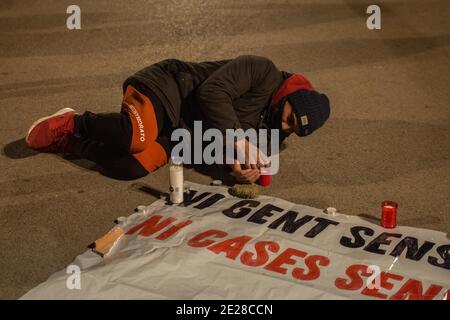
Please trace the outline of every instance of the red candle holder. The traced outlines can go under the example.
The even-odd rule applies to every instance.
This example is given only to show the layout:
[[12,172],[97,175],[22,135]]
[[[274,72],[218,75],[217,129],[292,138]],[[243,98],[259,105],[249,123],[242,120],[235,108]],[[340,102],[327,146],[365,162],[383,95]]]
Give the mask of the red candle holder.
[[384,201],[381,203],[382,209],[382,214],[381,223],[384,228],[395,228],[397,225],[397,211],[398,205],[396,202],[392,201]]
[[266,186],[270,185],[271,178],[268,170],[262,168],[260,172],[260,176],[258,182],[260,185],[265,187]]

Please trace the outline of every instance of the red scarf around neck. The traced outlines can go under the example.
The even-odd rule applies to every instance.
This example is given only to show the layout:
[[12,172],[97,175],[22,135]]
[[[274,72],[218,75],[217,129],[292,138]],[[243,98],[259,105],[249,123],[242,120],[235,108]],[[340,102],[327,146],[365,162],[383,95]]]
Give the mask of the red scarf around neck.
[[272,100],[272,105],[276,104],[284,97],[298,90],[303,89],[310,90],[314,90],[312,84],[301,74],[294,74],[284,81],[281,86],[277,91]]

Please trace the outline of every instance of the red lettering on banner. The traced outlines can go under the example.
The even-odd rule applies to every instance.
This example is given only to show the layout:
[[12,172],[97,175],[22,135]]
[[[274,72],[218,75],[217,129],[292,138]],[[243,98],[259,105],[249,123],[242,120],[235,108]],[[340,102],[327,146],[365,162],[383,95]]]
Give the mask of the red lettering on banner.
[[307,253],[296,249],[290,248],[285,249],[280,255],[267,265],[264,268],[267,270],[277,272],[282,274],[286,274],[287,270],[287,269],[282,267],[283,264],[293,265],[297,262],[293,259],[290,258],[294,256],[295,256],[303,258],[307,255]]
[[370,276],[372,274],[367,271],[367,266],[363,265],[353,265],[348,267],[346,271],[346,275],[350,277],[349,281],[343,278],[337,278],[335,281],[335,286],[340,289],[347,290],[352,290],[350,291],[359,290],[364,284],[364,283],[359,273],[366,277]]
[[129,230],[129,231],[125,234],[130,235],[138,231],[139,231],[139,235],[146,237],[150,236],[166,227],[176,220],[175,218],[170,217],[160,222],[159,221],[161,220],[162,216],[158,215],[154,215],[142,223],[135,226]]
[[270,241],[260,241],[255,244],[256,257],[253,259],[254,253],[250,252],[251,251],[246,251],[241,255],[240,259],[243,264],[249,266],[256,267],[264,265],[269,259],[269,255],[266,250],[266,246],[268,251],[275,253],[279,251],[280,247],[276,242]]
[[161,240],[165,240],[169,238],[174,234],[179,231],[179,230],[192,223],[192,221],[190,220],[185,220],[187,221],[180,222],[173,226],[156,237],[156,239]]
[[246,243],[250,241],[252,238],[248,236],[240,236],[235,238],[234,238],[220,242],[209,247],[208,248],[208,249],[217,254],[224,252],[226,253],[226,257],[234,260],[239,254],[242,250]]
[[203,240],[209,237],[217,237],[221,238],[225,237],[229,234],[225,232],[220,230],[211,229],[204,232],[198,234],[192,238],[188,241],[188,245],[194,247],[206,247],[216,242],[215,241],[211,239],[207,240]]
[[409,279],[390,299],[397,300],[403,300],[407,299],[418,300],[431,300],[436,297],[443,288],[442,286],[432,284],[424,294],[423,291],[422,282],[413,279]]
[[245,246],[252,240],[252,237],[244,235],[230,238],[219,242],[216,238],[222,238],[227,237],[227,233],[223,231],[214,229],[210,229],[196,235],[188,241],[188,245],[192,247],[206,248],[216,254],[224,253],[227,258],[234,260],[239,257],[240,262],[244,265],[252,267],[260,267],[265,265],[264,269],[283,274],[287,274],[288,269],[283,265],[294,265],[298,262],[292,258],[295,257],[305,258],[304,261],[306,268],[295,267],[292,271],[292,277],[296,279],[305,281],[314,280],[320,277],[320,267],[324,267],[330,265],[330,259],[324,256],[316,255],[308,256],[308,253],[292,248],[288,248],[283,251],[270,262],[270,254],[277,254],[280,250],[280,246],[277,242],[271,241],[257,241],[254,245],[254,251],[248,250],[244,251]]
[[[370,289],[364,285],[363,277],[368,277],[373,274],[367,270],[367,266],[363,265],[351,265],[346,270],[346,274],[350,279],[338,278],[335,281],[335,285],[338,289],[349,290],[353,291],[362,289],[361,294],[383,299],[389,298],[394,300],[407,299],[415,300],[420,299],[432,300],[442,291],[443,287],[439,285],[431,284],[425,293],[423,293],[422,281],[413,279],[408,279],[398,291],[392,294],[385,294],[378,291],[381,289],[392,290],[395,285],[388,280],[393,280],[400,281],[405,280],[403,276],[386,272],[381,272],[380,277],[380,287],[376,288]],[[443,299],[449,299],[446,295]]]
[[[289,247],[280,253],[280,245],[274,241],[258,241],[250,244],[252,237],[245,235],[230,237],[226,231],[211,229],[193,236],[187,243],[190,247],[205,248],[218,255],[224,253],[227,258],[234,260],[239,257],[239,261],[244,265],[252,267],[262,267],[266,270],[280,274],[287,275],[289,270],[288,266],[292,266],[291,276],[295,279],[303,281],[311,281],[317,279],[321,276],[321,267],[326,267],[330,265],[330,258],[320,255],[310,255],[306,252]],[[336,288],[351,291],[357,291],[363,295],[381,299],[404,300],[431,300],[437,298],[444,289],[444,300],[450,300],[450,293],[449,289],[437,284],[431,284],[425,289],[422,282],[418,280],[405,278],[404,276],[387,272],[381,272],[379,276],[379,287],[368,286],[367,278],[373,275],[366,265],[356,264],[347,267],[345,271],[346,277],[336,278],[334,283]],[[153,215],[146,220],[128,230],[125,235],[131,235],[137,233],[141,236],[148,237],[160,233],[155,239],[163,241],[168,239],[185,227],[191,224],[191,220],[181,221],[175,224],[176,218]],[[304,266],[296,266],[300,259],[294,258],[303,258]],[[399,288],[396,292],[392,290],[397,282]],[[243,249],[249,247],[248,251]]]
[[305,260],[305,264],[308,268],[308,272],[305,273],[305,269],[301,268],[297,268],[293,269],[292,273],[293,277],[298,279],[307,281],[314,280],[320,277],[320,270],[318,265],[323,266],[329,266],[330,261],[327,257],[318,255],[308,256]]
[[373,288],[371,289],[367,287],[362,290],[361,294],[369,296],[377,297],[378,298],[385,299],[389,296],[386,294],[381,293],[378,291],[382,288],[388,290],[392,290],[394,284],[390,282],[389,283],[389,279],[392,279],[400,281],[405,277],[402,276],[386,272],[381,272],[380,277],[380,288]]

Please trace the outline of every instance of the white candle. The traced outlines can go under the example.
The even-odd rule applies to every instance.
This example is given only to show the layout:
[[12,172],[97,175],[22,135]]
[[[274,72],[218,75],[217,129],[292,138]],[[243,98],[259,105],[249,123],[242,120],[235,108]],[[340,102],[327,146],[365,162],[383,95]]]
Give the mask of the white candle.
[[183,171],[183,166],[181,160],[172,159],[172,161],[169,170],[170,178],[169,176],[170,190],[170,201],[175,204],[183,203],[184,182]]

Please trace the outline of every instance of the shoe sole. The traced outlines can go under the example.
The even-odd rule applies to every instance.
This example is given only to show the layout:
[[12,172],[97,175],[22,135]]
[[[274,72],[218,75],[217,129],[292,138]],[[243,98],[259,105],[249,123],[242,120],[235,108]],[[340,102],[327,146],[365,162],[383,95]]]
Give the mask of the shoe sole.
[[44,117],[41,118],[34,122],[28,131],[25,141],[26,141],[27,145],[29,145],[29,136],[32,130],[38,125],[44,121],[50,118],[57,116],[62,115],[66,113],[75,112],[75,110],[70,108],[64,108],[51,115]]

